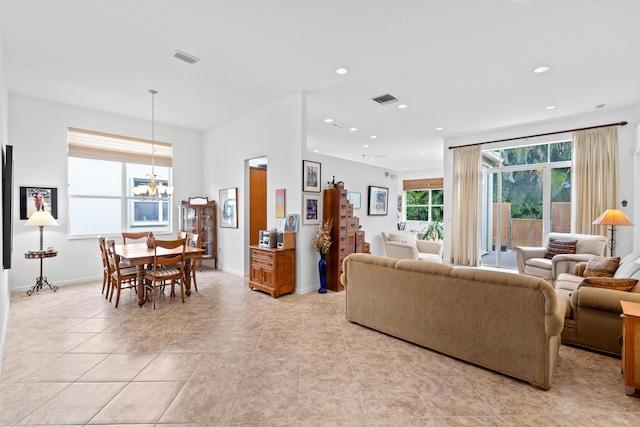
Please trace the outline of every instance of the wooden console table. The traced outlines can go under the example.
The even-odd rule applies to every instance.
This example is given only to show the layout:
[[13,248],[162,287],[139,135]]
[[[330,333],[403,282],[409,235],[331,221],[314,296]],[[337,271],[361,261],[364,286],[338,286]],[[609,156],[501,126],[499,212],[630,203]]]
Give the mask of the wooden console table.
[[55,286],[49,283],[47,277],[43,275],[43,259],[48,258],[56,257],[58,253],[57,251],[30,251],[25,254],[25,259],[40,259],[40,275],[36,278],[36,282],[34,286],[27,292],[28,297],[35,291],[37,291],[43,288],[43,285],[46,285],[55,292],[58,288],[58,286]]

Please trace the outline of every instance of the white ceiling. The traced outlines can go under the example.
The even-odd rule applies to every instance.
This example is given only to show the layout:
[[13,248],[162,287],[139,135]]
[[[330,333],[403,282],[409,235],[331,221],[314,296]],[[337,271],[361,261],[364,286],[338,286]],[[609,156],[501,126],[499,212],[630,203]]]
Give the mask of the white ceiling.
[[[150,89],[156,89],[156,122],[202,131],[300,91],[308,92],[308,149],[355,161],[364,161],[396,171],[442,167],[443,138],[559,118],[593,113],[597,104],[609,110],[640,104],[640,0],[222,0],[0,0],[0,24],[4,53],[4,64],[9,92],[144,119],[150,119]],[[178,49],[202,59],[196,66],[180,62],[171,56]],[[389,92],[402,100],[382,107],[369,99]],[[338,129],[323,122],[327,117],[356,130]],[[532,70],[541,65],[552,66],[545,74],[534,74]],[[343,65],[351,72],[339,77],[333,70]],[[397,109],[399,103],[408,104],[407,109]],[[557,109],[545,110],[547,105],[557,105]]]

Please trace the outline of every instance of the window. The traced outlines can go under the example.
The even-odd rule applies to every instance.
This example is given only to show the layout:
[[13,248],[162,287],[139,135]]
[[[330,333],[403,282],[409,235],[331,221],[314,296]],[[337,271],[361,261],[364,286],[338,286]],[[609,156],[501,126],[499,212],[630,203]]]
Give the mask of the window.
[[443,221],[443,197],[444,191],[441,189],[427,189],[423,190],[405,191],[406,203],[406,221]]
[[172,144],[125,137],[77,129],[68,128],[68,186],[69,208],[69,235],[74,236],[116,235],[123,231],[150,230],[156,232],[171,231],[171,213],[169,200],[150,201],[133,198],[132,187],[138,184],[148,183],[152,162],[152,143],[154,148],[153,167],[157,182],[170,186],[172,169]]

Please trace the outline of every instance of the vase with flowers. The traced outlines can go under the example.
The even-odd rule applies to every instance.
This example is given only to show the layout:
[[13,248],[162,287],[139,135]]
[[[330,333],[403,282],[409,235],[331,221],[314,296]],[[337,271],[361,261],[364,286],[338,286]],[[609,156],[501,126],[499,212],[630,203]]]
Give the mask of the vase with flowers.
[[320,286],[319,293],[326,293],[326,279],[328,264],[327,265],[326,255],[328,252],[332,242],[330,235],[330,233],[332,226],[332,220],[325,221],[320,225],[316,227],[316,233],[311,246],[319,253],[321,258],[318,264],[318,268],[320,281]]

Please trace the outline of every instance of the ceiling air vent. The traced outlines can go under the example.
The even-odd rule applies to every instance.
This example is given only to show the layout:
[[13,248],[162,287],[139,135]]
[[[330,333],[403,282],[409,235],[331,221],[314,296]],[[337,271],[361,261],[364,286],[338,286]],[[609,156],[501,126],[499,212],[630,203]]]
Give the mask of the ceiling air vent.
[[396,102],[399,100],[397,98],[390,94],[387,94],[372,98],[372,100],[381,105],[384,105]]
[[198,62],[200,60],[199,59],[193,56],[179,50],[178,50],[172,55],[176,58],[182,61],[186,62],[190,64],[194,64]]
[[329,126],[335,127],[333,128],[343,129],[346,127],[343,124],[339,123],[333,123]]

